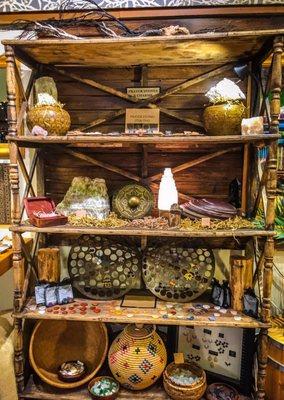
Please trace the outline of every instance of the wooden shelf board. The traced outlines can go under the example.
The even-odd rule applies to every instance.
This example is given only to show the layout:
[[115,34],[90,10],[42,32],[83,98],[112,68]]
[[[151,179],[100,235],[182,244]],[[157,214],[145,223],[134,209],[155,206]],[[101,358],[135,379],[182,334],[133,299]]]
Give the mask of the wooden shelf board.
[[[226,314],[222,314],[213,321],[209,320],[212,315],[217,312],[212,304],[206,302],[212,307],[209,310],[203,309],[200,315],[195,315],[193,320],[188,319],[189,314],[193,313],[188,309],[197,304],[204,304],[205,302],[201,303],[196,302],[192,303],[179,303],[182,308],[176,311],[175,315],[167,312],[166,305],[175,307],[176,303],[166,302],[158,300],[155,309],[151,308],[141,308],[121,307],[121,299],[117,300],[100,301],[84,299],[76,299],[76,302],[66,306],[56,306],[48,309],[42,314],[36,307],[34,298],[30,298],[27,303],[23,312],[15,314],[16,318],[31,319],[42,319],[63,320],[98,321],[112,323],[141,323],[146,324],[152,323],[162,325],[197,326],[219,326],[245,328],[262,328],[271,326],[238,312],[242,320],[235,320],[231,310],[227,310]],[[101,311],[96,314],[91,308],[95,303]],[[82,311],[80,308],[82,303],[85,304],[86,310]],[[71,313],[68,312],[69,307],[73,307]],[[168,319],[162,316],[168,313]]]
[[20,233],[27,232],[34,232],[56,234],[87,234],[116,236],[138,236],[161,237],[239,237],[264,236],[274,236],[276,232],[267,230],[249,229],[223,230],[208,230],[210,229],[188,231],[179,229],[171,229],[163,230],[153,229],[129,228],[125,227],[121,228],[104,228],[82,227],[67,225],[40,228],[27,224],[21,225],[14,225],[10,227],[11,231]]
[[267,30],[211,33],[194,34],[174,36],[100,38],[69,40],[56,39],[24,40],[20,39],[12,40],[4,40],[2,44],[9,44],[15,48],[16,56],[27,64],[37,63],[70,66],[75,65],[88,66],[119,67],[137,65],[180,65],[193,64],[198,65],[203,64],[219,64],[247,59],[257,54],[271,37],[284,33],[284,29]]
[[19,146],[26,147],[30,146],[35,147],[42,145],[60,144],[67,145],[74,145],[78,146],[86,144],[93,146],[97,144],[105,144],[109,145],[126,144],[171,144],[176,143],[189,145],[204,144],[225,144],[257,142],[273,140],[280,138],[280,135],[270,134],[264,134],[262,135],[248,135],[244,136],[240,135],[222,136],[210,136],[206,135],[190,136],[140,136],[125,136],[127,135],[119,136],[102,135],[100,136],[49,136],[45,137],[25,136],[6,136],[9,141],[17,142]]
[[[56,389],[46,385],[44,383],[40,382],[34,380],[33,376],[30,376],[26,387],[23,393],[19,393],[19,398],[26,399],[32,399],[53,400],[57,399],[64,400],[90,400],[90,395],[86,386],[84,386],[81,388],[70,390],[56,390]],[[171,400],[166,393],[159,383],[148,389],[141,391],[129,391],[123,388],[122,387],[120,391],[117,400],[162,400]]]

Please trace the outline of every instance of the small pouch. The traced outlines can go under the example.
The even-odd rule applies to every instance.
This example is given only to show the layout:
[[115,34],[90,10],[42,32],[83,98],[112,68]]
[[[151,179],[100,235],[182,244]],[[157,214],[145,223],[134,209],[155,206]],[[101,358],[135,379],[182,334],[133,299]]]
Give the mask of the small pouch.
[[35,287],[35,295],[36,305],[39,306],[44,306],[45,304],[45,291],[48,286],[48,284],[37,284]]
[[258,318],[258,310],[259,302],[257,296],[256,296],[254,291],[252,288],[248,288],[245,292],[243,298],[243,304],[244,308],[243,310],[244,314],[245,314],[254,318]]
[[46,307],[51,307],[56,305],[57,303],[58,305],[58,287],[55,285],[48,285],[45,290],[45,303]]
[[70,280],[67,278],[66,277],[58,286],[58,304],[65,304],[70,303],[74,301],[74,297],[72,288]]
[[224,294],[223,308],[230,308],[231,304],[231,291],[229,286],[229,282],[227,281],[223,281],[222,287]]
[[223,306],[224,298],[224,291],[222,287],[217,279],[213,278],[212,288],[211,295],[211,300],[213,304],[221,307]]

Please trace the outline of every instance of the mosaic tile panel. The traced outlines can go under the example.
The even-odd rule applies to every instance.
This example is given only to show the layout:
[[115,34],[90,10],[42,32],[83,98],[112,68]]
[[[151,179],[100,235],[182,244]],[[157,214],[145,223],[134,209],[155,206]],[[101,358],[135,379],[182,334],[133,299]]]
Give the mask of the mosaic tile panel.
[[[284,0],[97,0],[98,5],[104,8],[132,8],[155,7],[170,7],[193,6],[199,7],[202,6],[215,6],[238,5],[252,5],[273,4],[284,5]],[[0,0],[0,12],[17,12],[24,11],[57,10],[61,8],[68,9],[81,9],[93,8],[93,5],[83,0]]]

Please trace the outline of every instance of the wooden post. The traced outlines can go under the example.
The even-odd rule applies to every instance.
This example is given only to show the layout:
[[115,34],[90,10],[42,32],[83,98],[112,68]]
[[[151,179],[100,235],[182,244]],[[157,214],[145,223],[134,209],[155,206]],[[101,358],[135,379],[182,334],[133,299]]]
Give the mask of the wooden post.
[[12,47],[7,45],[5,48],[5,52],[6,58],[7,68],[6,72],[7,76],[6,80],[7,84],[7,94],[8,106],[7,110],[8,114],[8,131],[9,135],[17,135],[17,121],[16,98],[16,89],[17,85],[16,80],[16,63],[15,58],[14,51]]
[[269,330],[261,328],[259,333],[258,344],[258,364],[257,385],[257,395],[256,399],[259,400],[264,400],[265,398],[265,387],[266,371],[268,359],[267,360],[268,348],[268,331]]
[[[283,37],[276,37],[274,40],[271,79],[271,92],[272,96],[270,104],[271,121],[270,124],[270,134],[279,134],[279,123],[278,119],[280,111],[280,97],[282,82],[282,71],[281,58],[283,50]],[[273,141],[269,146],[268,167],[267,192],[266,228],[270,230],[274,230],[275,209],[275,205],[277,178],[277,162],[276,158],[277,152],[277,142]],[[273,271],[274,239],[271,237],[267,237],[265,245],[264,256],[263,285],[263,301],[261,315],[263,323],[270,323],[270,302]],[[267,345],[268,337],[268,333],[267,329],[261,329],[259,337],[258,366],[257,393],[257,400],[265,400],[265,383],[268,352]]]
[[[271,115],[270,130],[270,134],[279,134],[279,123],[278,119],[280,111],[280,96],[282,84],[282,71],[281,58],[283,50],[283,37],[276,37],[274,41],[274,45],[271,76],[271,92],[270,111]],[[266,228],[273,230],[274,228],[275,208],[275,204],[277,181],[277,141],[273,141],[269,146],[268,167],[267,199]]]
[[243,309],[243,295],[244,291],[243,280],[243,268],[244,260],[247,258],[243,256],[235,256],[233,254],[230,258],[231,269],[230,280],[230,285],[232,297],[231,305],[234,310],[238,311],[242,311]]
[[39,281],[50,283],[56,283],[60,281],[60,252],[59,248],[43,248],[38,250],[38,275]]
[[22,319],[18,318],[14,318],[14,338],[15,342],[14,347],[14,364],[16,380],[17,388],[19,393],[21,393],[24,389],[24,365],[23,344]]
[[247,185],[248,181],[249,163],[249,145],[247,142],[244,146],[243,157],[243,169],[242,180],[241,209],[242,215],[246,215],[247,207]]
[[[8,110],[8,129],[9,135],[15,136],[17,133],[17,119],[16,96],[16,89],[17,85],[16,80],[16,63],[13,48],[10,46],[5,46],[5,50],[7,66],[7,88]],[[24,263],[21,250],[21,239],[20,234],[13,232],[12,234],[13,248],[13,265],[14,287],[14,312],[20,312],[22,307],[22,293],[24,277]],[[10,169],[9,173],[11,192],[11,220],[13,225],[20,225],[20,214],[19,177],[17,158],[18,149],[16,143],[10,143]],[[23,391],[24,387],[24,365],[23,348],[22,325],[22,319],[15,318],[14,324],[15,328],[15,344],[14,357],[15,371],[17,387],[19,392]]]
[[[14,288],[14,312],[16,313],[21,311],[23,304],[23,294],[24,272],[24,261],[22,257],[21,246],[21,234],[13,232],[12,236],[13,244],[13,266]],[[19,392],[22,392],[24,389],[24,365],[23,346],[22,323],[22,319],[15,318],[14,322],[15,338],[14,362],[16,379],[17,387]]]

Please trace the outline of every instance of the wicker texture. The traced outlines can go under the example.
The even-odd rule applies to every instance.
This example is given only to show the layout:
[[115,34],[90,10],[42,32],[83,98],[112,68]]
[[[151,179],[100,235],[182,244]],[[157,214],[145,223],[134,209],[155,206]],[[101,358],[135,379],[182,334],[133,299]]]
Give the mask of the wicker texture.
[[166,365],[167,357],[166,349],[162,340],[159,335],[155,332],[155,327],[150,325],[139,328],[134,325],[128,325],[118,336],[111,345],[108,358],[109,362],[109,366],[114,377],[125,387],[132,390],[140,390],[151,386],[161,375]]
[[[172,363],[168,365],[163,374],[163,382],[165,390],[168,394],[173,400],[198,400],[202,397],[205,392],[206,388],[206,375],[203,369],[202,369],[193,363],[189,363],[179,364]],[[185,368],[191,370],[195,374],[201,378],[191,385],[179,385],[174,383],[170,378],[173,371],[179,367]]]
[[51,135],[65,135],[69,129],[71,124],[70,116],[68,112],[61,107],[57,105],[35,105],[27,114],[27,124],[30,131],[36,124],[46,130]]
[[209,106],[205,108],[203,116],[204,118],[204,125],[205,129],[209,135],[237,135],[241,133],[241,123],[242,119],[246,117],[246,108],[242,103],[232,104],[226,103]]
[[[106,326],[102,323],[74,321],[60,320],[62,321],[48,320],[42,320],[36,325],[31,337],[29,352],[30,361],[32,366],[41,379],[47,383],[58,388],[67,389],[78,387],[88,382],[94,377],[101,367],[106,357],[108,346],[108,338]],[[65,382],[59,379],[58,374],[58,369],[62,363],[71,360],[79,360],[85,363],[87,370],[86,374],[78,382]]]

